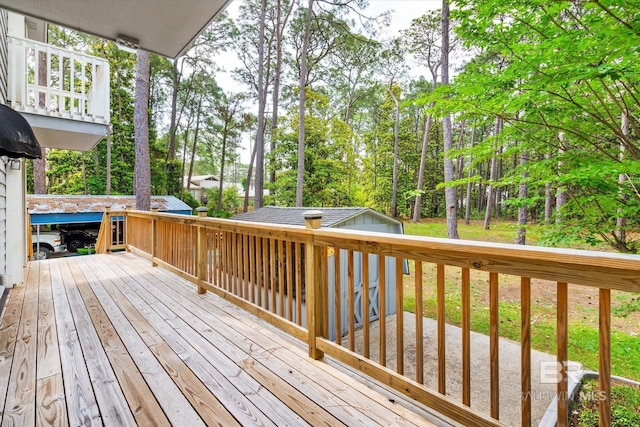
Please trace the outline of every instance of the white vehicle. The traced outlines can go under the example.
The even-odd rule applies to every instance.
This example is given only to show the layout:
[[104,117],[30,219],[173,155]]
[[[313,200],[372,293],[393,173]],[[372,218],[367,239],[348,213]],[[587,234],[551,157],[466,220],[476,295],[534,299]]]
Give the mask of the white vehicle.
[[66,250],[66,245],[63,245],[61,235],[59,231],[32,231],[33,253],[34,251],[33,259],[36,260],[49,258],[52,253],[58,253]]

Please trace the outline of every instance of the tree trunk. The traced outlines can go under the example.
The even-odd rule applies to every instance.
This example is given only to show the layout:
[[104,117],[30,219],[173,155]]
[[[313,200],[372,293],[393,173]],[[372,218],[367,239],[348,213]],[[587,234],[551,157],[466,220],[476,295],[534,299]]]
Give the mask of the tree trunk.
[[135,92],[134,107],[135,161],[134,172],[134,190],[136,198],[136,210],[150,210],[150,166],[149,143],[149,115],[148,111],[149,107],[150,73],[150,56],[149,52],[139,49],[137,53],[137,66]]
[[[517,231],[516,244],[526,245],[526,235],[527,213],[527,204],[523,200],[527,198],[527,189],[528,191],[527,183],[528,173],[524,170],[522,174],[523,182],[519,186],[519,197],[521,200],[521,205],[518,210],[518,227]],[[529,159],[529,154],[523,153],[521,157],[520,164],[524,169]]]
[[[424,185],[424,175],[426,164],[426,160],[429,138],[429,134],[432,122],[432,115],[427,114],[425,122],[425,128],[422,143],[421,156],[416,197],[412,221],[415,222],[419,222],[421,215],[422,194]],[[429,107],[433,107],[433,101]]]
[[105,195],[110,195],[111,191],[111,154],[112,156],[111,148],[112,150],[111,141],[111,125],[107,126],[106,150],[106,178],[105,191]]
[[[545,185],[545,202],[544,221],[547,226],[551,223],[551,219],[553,212],[553,199],[552,183],[548,181]],[[549,159],[549,154],[546,154],[544,158]]]
[[221,163],[220,176],[218,196],[217,207],[218,210],[222,210],[222,206],[224,174],[225,166],[226,150],[228,129],[227,128],[228,123],[229,122],[225,121],[225,127],[223,133],[223,137],[221,151]]
[[255,188],[254,205],[255,209],[263,207],[264,181],[264,145],[265,123],[266,92],[265,88],[264,63],[264,55],[265,46],[264,46],[266,19],[266,0],[261,0],[260,35],[258,49],[258,126],[255,145],[256,157]]
[[305,153],[305,117],[306,85],[307,73],[308,65],[307,60],[310,38],[312,15],[312,11],[314,0],[309,0],[306,19],[305,33],[301,55],[300,62],[301,63],[299,81],[299,121],[297,179],[296,188],[296,207],[303,207],[303,193],[304,181],[305,161],[304,157]]
[[[34,186],[34,194],[47,194],[46,181],[46,148],[42,147],[41,150],[41,158],[33,160]],[[41,86],[47,86],[46,56],[44,52],[40,52],[38,59],[38,84]],[[39,95],[38,104],[40,108],[46,109],[46,93],[40,93]]]
[[[465,224],[468,225],[470,224],[471,202],[472,183],[471,182],[472,172],[472,168],[470,163],[468,173],[468,180],[466,193],[465,204]],[[471,147],[473,148],[475,144],[476,127],[475,122],[472,129],[471,142]]]
[[392,184],[391,216],[396,219],[398,215],[397,202],[398,176],[399,140],[400,105],[398,99],[393,92],[391,85],[388,90],[394,102],[395,106],[394,138],[394,156],[393,161]]
[[[179,81],[180,73],[178,69],[178,59],[174,59],[172,69],[172,88],[171,109],[169,135],[169,144],[167,154],[167,163],[175,159],[175,154],[177,145],[176,141],[177,123],[177,107],[179,87]],[[166,164],[165,169],[166,171]]]
[[[618,216],[616,222],[616,239],[619,248],[626,248],[627,245],[626,240],[626,235],[627,219],[622,212],[622,208],[618,208]],[[622,113],[621,128],[622,132],[625,137],[629,137],[629,120],[627,110]],[[626,174],[619,174],[618,178],[620,190],[620,198],[623,204],[627,199],[626,195],[622,189],[628,178]],[[620,149],[619,158],[621,162],[624,161],[626,148],[625,144],[621,142]]]
[[[452,127],[450,114],[446,114],[443,118],[444,161],[445,200],[446,204],[447,234],[450,239],[458,239],[457,220],[457,199],[456,188],[446,185],[453,180],[453,162],[448,151],[452,148]],[[449,40],[449,7],[448,0],[443,0],[442,7],[442,85],[449,85],[449,51],[450,47]]]
[[[247,176],[247,182],[245,190],[244,203],[243,208],[243,212],[247,213],[249,204],[249,195],[251,187],[252,177],[254,165],[256,158],[256,147],[254,146],[251,157],[248,169]],[[255,208],[255,201],[254,206]],[[255,191],[254,194],[255,197]]]
[[[556,223],[558,224],[562,223],[562,206],[566,203],[567,197],[566,189],[564,187],[560,187],[557,194],[556,199]],[[560,132],[558,137],[560,142],[560,147],[559,151],[560,157],[565,153],[566,149],[566,141],[564,132]],[[564,163],[561,159],[558,163],[558,174],[561,175],[562,174],[563,164]]]
[[199,98],[198,107],[196,113],[196,122],[192,147],[191,154],[190,165],[188,175],[188,180],[187,180],[189,187],[192,179],[197,146],[199,135],[200,127],[201,113],[202,97]]
[[272,119],[271,128],[272,130],[270,144],[270,153],[272,154],[270,162],[270,166],[269,182],[274,183],[276,178],[276,174],[273,154],[276,148],[276,134],[278,126],[278,112],[281,80],[282,68],[282,58],[283,54],[282,50],[284,28],[292,9],[294,2],[291,2],[291,7],[288,11],[283,22],[282,17],[282,1],[278,0],[276,5],[277,9],[276,14],[276,60],[274,74],[274,79],[272,97]]
[[[485,214],[484,227],[485,230],[489,230],[490,226],[491,211],[494,205],[495,199],[495,192],[494,183],[496,179],[497,167],[497,154],[498,150],[495,149],[492,157],[490,165],[490,169],[489,184],[487,188],[487,197]],[[497,139],[501,129],[501,118],[496,118],[494,130],[494,133],[496,140],[495,144],[497,144]]]

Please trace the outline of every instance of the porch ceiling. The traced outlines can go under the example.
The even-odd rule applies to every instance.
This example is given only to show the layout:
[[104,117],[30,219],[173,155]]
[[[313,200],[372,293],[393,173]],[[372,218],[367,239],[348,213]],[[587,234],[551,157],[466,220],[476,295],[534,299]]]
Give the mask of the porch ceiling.
[[232,0],[164,0],[144,1],[122,0],[85,0],[81,2],[74,0],[0,0],[0,7],[107,39],[115,41],[118,36],[122,35],[137,40],[140,47],[151,52],[173,58],[186,51],[191,43]]

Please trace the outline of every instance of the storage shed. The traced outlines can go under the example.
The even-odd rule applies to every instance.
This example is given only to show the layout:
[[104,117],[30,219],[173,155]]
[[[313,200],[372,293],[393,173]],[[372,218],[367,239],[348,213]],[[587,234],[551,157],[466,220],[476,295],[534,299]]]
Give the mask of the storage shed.
[[[38,195],[27,195],[27,209],[31,217],[31,224],[64,224],[101,222],[105,207],[109,206],[113,210],[123,210],[126,206],[135,207],[135,196],[74,195]],[[160,212],[191,215],[192,211],[191,207],[174,196],[151,196],[151,204],[157,204]]]
[[[238,220],[262,223],[305,226],[305,221],[302,213],[312,210],[320,210],[323,214],[321,222],[322,227],[400,234],[403,234],[403,223],[367,207],[323,208],[312,208],[264,207],[251,212],[236,215],[233,219]],[[377,320],[379,316],[379,277],[378,256],[369,254],[369,263],[369,321]],[[354,259],[355,323],[357,328],[363,325],[362,306],[362,280],[364,272],[362,270],[362,253],[354,252]],[[388,315],[395,314],[396,298],[395,258],[385,256],[386,311]],[[340,284],[339,289],[342,308],[347,306],[348,261],[346,250],[340,250],[339,260],[340,264]],[[330,252],[328,263],[329,302],[333,300],[336,288],[335,279],[335,254]],[[336,311],[335,304],[329,304],[329,339],[335,339],[335,323]],[[347,310],[341,309],[340,314],[343,335],[347,333]],[[404,274],[409,274],[408,264],[405,260],[403,267]]]

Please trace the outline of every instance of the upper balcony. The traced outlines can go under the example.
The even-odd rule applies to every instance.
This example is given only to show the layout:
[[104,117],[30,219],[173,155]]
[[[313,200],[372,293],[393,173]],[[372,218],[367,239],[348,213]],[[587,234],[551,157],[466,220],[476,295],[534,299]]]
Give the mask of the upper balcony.
[[90,149],[105,136],[110,119],[109,62],[103,59],[31,40],[13,37],[8,37],[9,55],[8,98],[12,108],[22,113],[32,127],[42,147],[68,149],[85,151]]

